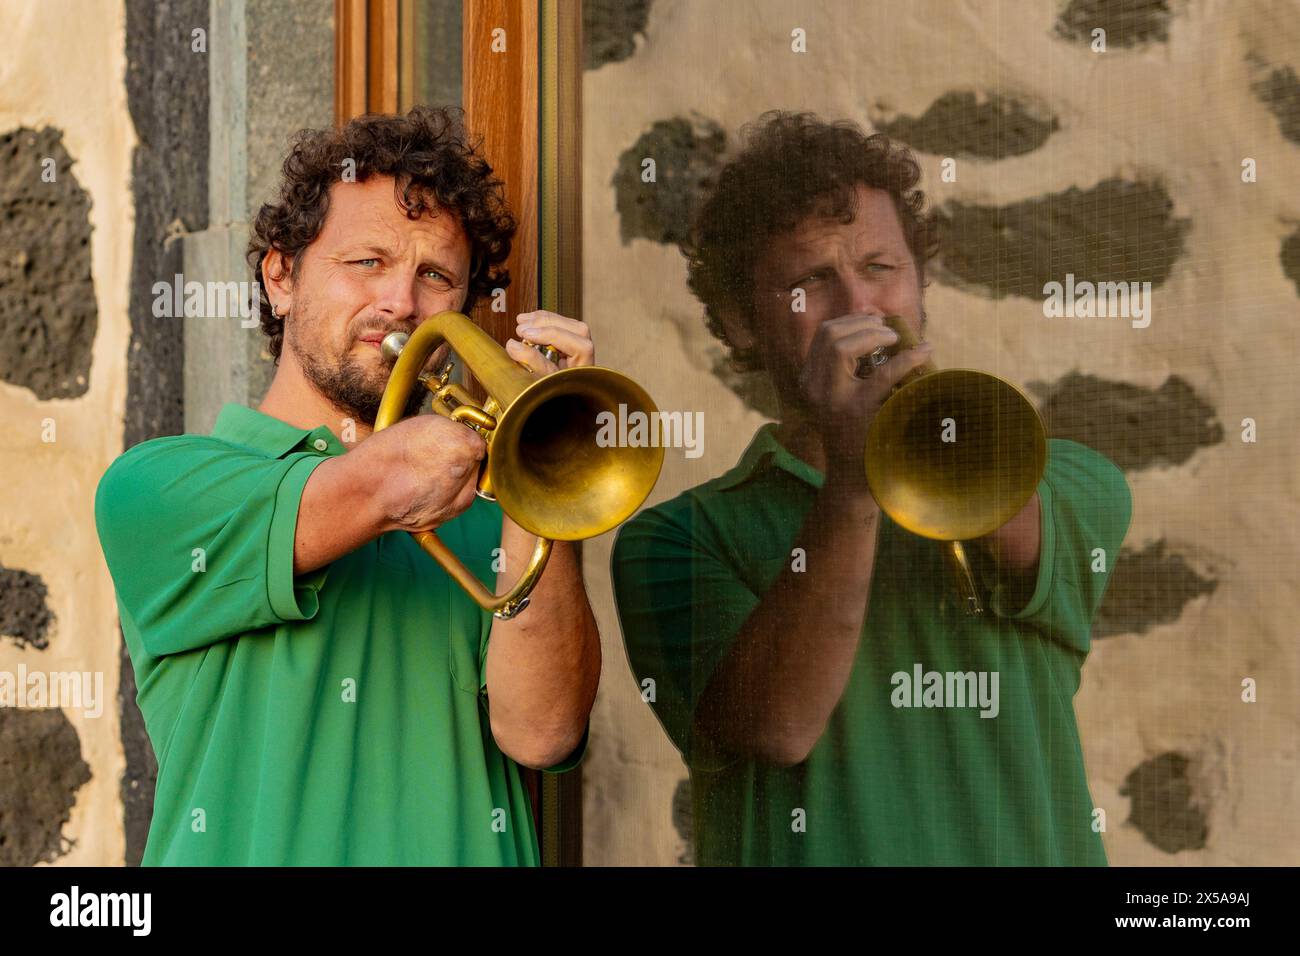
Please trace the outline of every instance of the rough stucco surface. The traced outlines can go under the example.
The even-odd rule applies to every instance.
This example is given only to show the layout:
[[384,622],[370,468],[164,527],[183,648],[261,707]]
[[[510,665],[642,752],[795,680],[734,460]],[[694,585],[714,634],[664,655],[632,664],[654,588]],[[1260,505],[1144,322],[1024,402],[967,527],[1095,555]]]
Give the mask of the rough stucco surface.
[[[122,3],[80,1],[62,15],[52,17],[46,5],[0,0],[0,22],[5,25],[4,55],[0,57],[0,137],[11,135],[4,167],[39,172],[44,155],[57,157],[58,182],[48,185],[56,204],[48,210],[49,235],[34,234],[27,219],[16,237],[5,226],[3,242],[30,249],[28,298],[36,298],[41,315],[79,326],[52,324],[45,388],[39,376],[0,381],[0,565],[13,572],[0,582],[7,613],[16,607],[15,588],[30,588],[22,614],[34,637],[45,612],[33,605],[35,579],[44,587],[48,642],[0,639],[0,672],[87,673],[102,679],[102,713],[76,706],[0,710],[0,837],[6,845],[0,864],[118,865],[125,859],[120,784],[125,769],[117,706],[120,640],[111,582],[103,565],[93,518],[93,494],[99,477],[122,448],[128,347],[128,292],[132,255],[131,153],[135,140],[126,100],[125,18]],[[82,300],[74,309],[63,283]],[[151,188],[167,189],[160,177]]]
[[[1101,610],[1076,705],[1092,797],[1106,815],[1105,845],[1113,865],[1295,864],[1300,843],[1296,688],[1300,669],[1291,622],[1300,611],[1295,537],[1276,533],[1300,519],[1294,376],[1300,294],[1300,198],[1293,186],[1292,89],[1286,69],[1300,69],[1300,4],[1287,0],[1244,5],[1086,0],[1055,4],[1010,0],[978,6],[927,0],[874,4],[869,19],[852,0],[796,7],[774,0],[731,6],[655,0],[633,54],[584,73],[584,310],[605,364],[627,370],[667,409],[705,413],[704,455],[691,459],[670,448],[652,506],[731,468],[770,409],[755,382],[731,373],[688,288],[673,216],[647,217],[644,210],[689,210],[698,196],[649,197],[620,172],[629,152],[678,152],[657,133],[665,123],[706,118],[726,135],[713,169],[735,150],[741,127],[769,108],[811,110],[873,129],[906,119],[930,199],[948,220],[950,245],[925,294],[937,364],[986,369],[1028,388],[1056,434],[1093,444],[1124,467],[1134,498],[1134,516]],[[679,863],[691,834],[685,768],[631,679],[607,580],[611,534],[585,546],[585,569],[605,644],[605,667],[585,769],[586,861],[591,864]],[[1126,319],[1046,318],[1041,287],[1072,269],[1078,279],[1152,281],[1152,324],[1137,329]],[[989,130],[995,94],[1023,104],[1040,125]],[[711,173],[697,148],[695,175],[660,181],[657,188],[697,188]],[[1090,50],[1092,27],[1106,29],[1108,53]],[[805,30],[808,53],[790,52],[794,28]],[[954,181],[941,179],[943,160],[956,154]],[[1255,183],[1241,180],[1246,158],[1260,171]],[[1256,703],[1241,699],[1246,679],[1257,682]],[[890,23],[888,42],[875,41],[871,26]],[[1249,419],[1258,440],[1242,441]]]

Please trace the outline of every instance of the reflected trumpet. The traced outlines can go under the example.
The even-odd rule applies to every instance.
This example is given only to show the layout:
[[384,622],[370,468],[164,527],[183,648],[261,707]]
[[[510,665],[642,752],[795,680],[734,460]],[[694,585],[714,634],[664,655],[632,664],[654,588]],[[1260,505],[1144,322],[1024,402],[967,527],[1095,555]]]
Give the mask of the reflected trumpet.
[[[1005,525],[1033,496],[1047,463],[1047,432],[1032,402],[1017,387],[991,374],[964,368],[939,370],[929,360],[901,379],[869,425],[864,455],[868,487],[881,508],[896,523],[915,534],[947,543],[948,565],[967,614],[980,615],[983,609],[962,541],[982,537]],[[886,316],[883,321],[900,336],[891,353],[913,348],[919,343],[901,316]]]
[[[433,393],[433,411],[476,430],[488,445],[475,492],[482,498],[498,501],[503,512],[522,528],[539,537],[528,565],[514,586],[504,596],[492,594],[432,531],[411,533],[416,540],[479,605],[503,620],[521,613],[543,571],[554,540],[577,541],[607,532],[631,516],[651,493],[663,465],[664,448],[603,446],[597,439],[601,412],[617,415],[620,404],[657,419],[657,406],[637,383],[617,371],[596,366],[573,367],[542,376],[513,359],[500,344],[462,313],[446,310],[424,321],[413,334],[391,333],[381,343],[381,352],[393,365],[374,426],[377,432],[398,422],[417,383]],[[422,371],[430,355],[444,342],[465,362],[489,395],[481,407],[465,389],[449,380],[453,365],[449,360],[436,374]],[[546,353],[552,360],[559,354],[548,346]]]

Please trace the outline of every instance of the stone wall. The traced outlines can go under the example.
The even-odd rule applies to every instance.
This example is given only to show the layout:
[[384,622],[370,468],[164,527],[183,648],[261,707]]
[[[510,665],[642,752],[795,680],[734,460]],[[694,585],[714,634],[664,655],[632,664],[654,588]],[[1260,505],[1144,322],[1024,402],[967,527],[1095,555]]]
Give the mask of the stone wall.
[[[122,448],[129,328],[127,317],[133,249],[132,157],[138,141],[128,115],[126,21],[124,3],[80,3],[74,25],[45,5],[6,0],[0,10],[8,41],[0,61],[0,399],[0,675],[40,675],[24,705],[0,707],[0,866],[120,863],[125,850],[120,784],[125,767],[117,702],[120,664],[115,600],[101,557],[93,519],[93,493],[99,477]],[[47,674],[89,672],[80,706],[48,707],[35,693]]]
[[0,11],[9,38],[0,67],[0,441],[4,478],[0,516],[0,675],[89,672],[99,714],[78,706],[0,706],[0,865],[138,863],[150,823],[156,765],[136,702],[132,669],[118,630],[116,604],[92,518],[98,478],[126,447],[162,435],[208,430],[223,400],[258,403],[271,377],[261,332],[234,319],[157,317],[154,284],[182,273],[188,280],[247,281],[247,221],[275,187],[288,139],[298,129],[332,122],[333,5],[307,0],[273,3],[263,0],[135,0],[68,3],[56,14],[44,5],[2,0]]

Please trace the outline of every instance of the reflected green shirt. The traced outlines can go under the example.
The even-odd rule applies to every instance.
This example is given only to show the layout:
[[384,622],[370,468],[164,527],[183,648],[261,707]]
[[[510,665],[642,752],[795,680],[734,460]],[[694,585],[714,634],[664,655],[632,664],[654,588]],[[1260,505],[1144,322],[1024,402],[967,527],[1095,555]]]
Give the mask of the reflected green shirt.
[[[314,467],[347,450],[327,428],[303,430],[248,408],[226,405],[211,434],[163,437],[134,446],[115,461],[100,482],[94,506],[99,535],[115,585],[123,633],[135,672],[139,702],[159,764],[153,816],[144,865],[536,865],[539,851],[529,802],[517,765],[499,750],[489,728],[485,665],[492,616],[477,606],[406,533],[387,533],[316,571],[295,578],[292,569],[296,521],[301,493]],[[500,546],[502,515],[497,504],[477,498],[471,508],[438,530],[441,537],[489,588],[494,590],[493,551]],[[586,738],[572,757],[555,770],[578,763]]]
[[[1090,626],[1131,518],[1131,498],[1123,474],[1104,457],[1080,444],[1053,438],[1040,492],[1041,552],[1034,592],[1022,609],[1007,608],[1003,583],[993,586],[980,619],[961,615],[949,590],[942,545],[910,534],[882,515],[867,617],[848,685],[823,735],[804,762],[787,769],[745,758],[715,758],[692,742],[690,728],[698,700],[746,619],[792,557],[797,535],[825,476],[780,446],[771,423],[760,429],[735,469],[639,515],[620,530],[613,553],[613,580],[627,651],[641,686],[654,688],[653,709],[691,771],[697,862],[706,865],[1106,865],[1094,819],[1072,702],[1090,643]],[[996,717],[991,706],[926,706],[926,702],[961,705],[970,680],[956,675],[984,672],[987,701],[998,674]],[[1095,548],[1105,549],[1105,571],[1093,572]],[[928,672],[943,674],[943,692],[924,695],[936,686]]]

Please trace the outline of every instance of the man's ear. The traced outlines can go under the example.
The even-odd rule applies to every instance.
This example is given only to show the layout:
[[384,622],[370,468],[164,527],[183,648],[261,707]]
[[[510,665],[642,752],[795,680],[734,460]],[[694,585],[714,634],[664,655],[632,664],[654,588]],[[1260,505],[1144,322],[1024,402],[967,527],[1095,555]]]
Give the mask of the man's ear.
[[753,337],[750,324],[747,320],[742,310],[732,305],[719,307],[716,314],[719,322],[723,329],[727,339],[733,348],[743,350],[751,348],[753,344]]
[[281,312],[288,311],[292,297],[293,285],[291,272],[293,260],[277,249],[271,247],[262,260],[261,279],[268,298],[274,309]]

